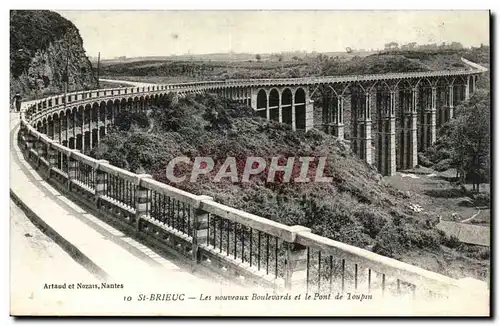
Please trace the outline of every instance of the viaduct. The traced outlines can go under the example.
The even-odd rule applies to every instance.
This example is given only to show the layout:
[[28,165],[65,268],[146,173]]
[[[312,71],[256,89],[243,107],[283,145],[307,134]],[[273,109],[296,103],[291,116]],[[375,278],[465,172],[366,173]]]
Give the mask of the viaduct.
[[[391,175],[398,168],[412,167],[417,163],[416,152],[435,141],[437,127],[453,117],[454,106],[460,101],[468,99],[475,90],[477,77],[487,69],[464,60],[470,68],[465,70],[312,78],[214,81],[95,90],[59,95],[33,101],[21,114],[17,142],[21,153],[40,175],[69,198],[90,209],[103,219],[120,225],[132,235],[150,241],[199,268],[203,268],[239,282],[253,282],[277,288],[324,292],[352,290],[388,292],[416,297],[448,297],[460,300],[478,290],[475,286],[343,243],[314,234],[306,227],[285,225],[221,204],[206,196],[192,194],[154,180],[149,175],[135,174],[83,154],[99,143],[120,110],[142,110],[161,101],[172,92],[182,95],[193,93],[214,92],[251,105],[262,117],[291,124],[292,128],[307,130],[316,127],[350,140],[354,152],[371,164],[375,162],[382,174]],[[316,93],[322,105],[315,108],[311,99]],[[468,295],[455,295],[453,291],[465,290]]]
[[[29,111],[32,126],[58,140],[64,145],[84,152],[94,147],[105,133],[120,110],[142,110],[163,100],[170,91],[182,95],[191,93],[212,92],[250,105],[259,116],[291,125],[294,130],[308,130],[314,127],[350,141],[353,152],[370,164],[374,164],[380,173],[387,176],[394,175],[396,170],[412,168],[418,164],[417,153],[435,142],[437,129],[452,118],[455,106],[475,92],[477,80],[486,69],[469,61],[462,59],[470,68],[462,70],[456,70],[350,76],[279,79],[235,80],[185,83],[181,84],[92,91],[52,97],[39,102],[36,107]],[[319,103],[315,106],[313,98],[317,98]]]

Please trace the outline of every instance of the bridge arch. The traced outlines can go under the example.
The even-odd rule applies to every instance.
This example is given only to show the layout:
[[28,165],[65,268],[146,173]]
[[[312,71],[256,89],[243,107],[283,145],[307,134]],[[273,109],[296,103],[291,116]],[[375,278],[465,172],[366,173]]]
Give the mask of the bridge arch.
[[92,105],[92,121],[96,122],[99,121],[100,105],[98,102],[94,102]]
[[132,112],[134,108],[133,103],[134,105],[133,98],[129,97],[128,96],[126,106],[127,110],[131,111]]
[[133,107],[134,111],[138,111],[142,110],[141,106],[140,105],[139,97],[137,96],[135,96],[132,101],[133,101]]
[[75,137],[69,137],[68,140],[68,147],[71,149],[75,149]]
[[330,128],[335,118],[337,109],[338,99],[338,94],[335,89],[326,85],[322,85],[318,87],[319,95],[319,103],[316,104],[320,106],[322,115],[321,124],[325,132],[330,133]]
[[[84,112],[85,110],[83,105],[80,105],[75,112],[76,114],[76,118],[75,120],[77,124],[77,127],[79,127],[83,128],[84,122],[85,124]],[[83,129],[79,131],[83,133]]]
[[65,120],[64,124],[66,132],[66,137],[70,137],[68,136],[71,130],[72,132],[74,128],[74,120],[73,109],[67,108],[64,115],[64,120]]
[[124,98],[122,98],[120,104],[120,108],[118,113],[121,113],[119,112],[123,111],[127,110],[127,100]]
[[264,118],[267,118],[268,100],[267,93],[264,89],[260,89],[257,94],[257,106],[256,110],[258,115]]
[[304,89],[300,87],[296,89],[294,98],[295,108],[295,117],[296,129],[305,130],[306,124],[306,94]]
[[99,122],[103,122],[105,124],[106,119],[107,117],[107,113],[106,111],[107,107],[107,103],[105,101],[101,101],[99,108]]
[[270,120],[279,121],[279,117],[280,95],[279,91],[275,88],[272,88],[269,93],[269,116]]
[[43,118],[42,121],[42,129],[43,133],[48,134],[48,120],[47,118]]
[[466,80],[463,76],[459,76],[454,80],[453,89],[453,105],[462,101],[465,100],[465,96],[467,84]]
[[436,86],[436,125],[438,128],[445,124],[447,120],[446,117],[446,109],[449,105],[450,83],[446,78],[441,77],[437,79]]
[[293,97],[292,92],[289,88],[285,88],[282,93],[281,98],[282,120],[282,122],[287,124],[292,125],[294,119],[292,117],[293,111],[292,107],[293,103]]
[[[52,129],[52,134],[54,138],[56,134],[57,135],[59,136],[60,128],[60,117],[59,112],[54,112],[56,113],[52,114],[52,124],[53,122]],[[61,141],[61,139],[58,140]]]

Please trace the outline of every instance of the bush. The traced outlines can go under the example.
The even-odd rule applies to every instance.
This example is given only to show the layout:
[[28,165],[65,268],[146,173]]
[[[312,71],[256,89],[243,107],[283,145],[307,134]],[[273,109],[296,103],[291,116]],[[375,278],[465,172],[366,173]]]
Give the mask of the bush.
[[458,248],[458,251],[465,253],[466,256],[475,259],[486,260],[490,259],[490,249],[491,248],[482,246],[469,244],[462,243]]
[[368,234],[370,237],[375,238],[383,228],[387,222],[387,219],[376,213],[370,210],[370,211],[363,210],[359,210],[354,212],[354,216],[361,221],[362,224],[365,229],[364,232]]
[[434,169],[439,172],[442,172],[447,170],[451,168],[453,163],[452,159],[445,159],[441,161],[434,165]]
[[442,239],[442,244],[445,246],[453,249],[454,248],[458,248],[461,244],[461,243],[457,237],[452,235],[453,236],[444,236]]
[[[152,116],[159,125],[159,129],[166,131],[178,131],[182,122],[188,117],[185,106],[168,105],[160,108],[153,106]],[[170,103],[176,103],[174,101]]]
[[422,153],[418,153],[418,164],[424,167],[432,167],[433,163]]
[[475,194],[473,195],[474,203],[477,206],[489,206],[491,202],[490,195],[490,193],[488,192],[484,192],[482,193]]
[[146,113],[142,112],[134,112],[126,110],[122,110],[116,116],[114,125],[118,130],[123,131],[128,131],[131,129],[132,125],[136,125],[140,128],[149,128],[149,120]]
[[441,237],[436,231],[432,229],[428,230],[419,230],[415,228],[411,228],[407,235],[411,243],[417,247],[422,249],[426,248],[435,249],[439,248],[441,241]]

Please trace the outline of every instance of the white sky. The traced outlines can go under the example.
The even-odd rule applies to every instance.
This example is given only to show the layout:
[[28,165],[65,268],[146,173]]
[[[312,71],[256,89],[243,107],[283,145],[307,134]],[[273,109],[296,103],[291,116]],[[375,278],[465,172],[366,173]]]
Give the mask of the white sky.
[[489,44],[489,13],[485,11],[298,11],[57,11],[63,16],[73,22],[80,31],[88,55],[96,56],[100,50],[102,58],[109,58],[117,56],[154,56],[191,53],[242,52],[263,53],[300,50],[324,52],[333,51],[342,51],[347,47],[360,49],[383,48],[384,44],[394,40],[401,44],[415,41],[419,44],[459,41],[465,46]]

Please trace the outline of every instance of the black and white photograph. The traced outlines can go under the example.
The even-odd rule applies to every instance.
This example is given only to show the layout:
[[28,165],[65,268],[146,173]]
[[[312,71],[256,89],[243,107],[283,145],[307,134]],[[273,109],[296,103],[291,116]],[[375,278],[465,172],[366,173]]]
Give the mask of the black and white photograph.
[[123,10],[10,10],[9,181],[10,199],[9,234],[10,316],[259,316],[299,317],[491,316],[492,148],[490,10]]

